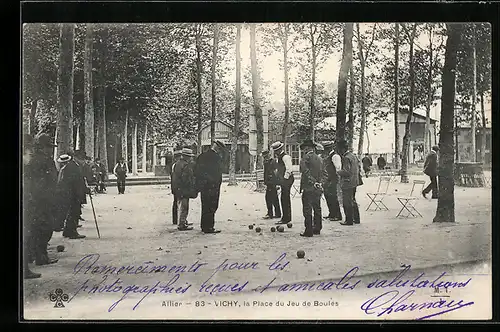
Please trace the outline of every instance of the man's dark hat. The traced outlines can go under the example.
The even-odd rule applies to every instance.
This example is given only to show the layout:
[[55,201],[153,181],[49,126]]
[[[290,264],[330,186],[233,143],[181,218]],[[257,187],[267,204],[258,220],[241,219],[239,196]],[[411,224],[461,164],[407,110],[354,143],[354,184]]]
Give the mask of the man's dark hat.
[[340,139],[337,143],[337,147],[342,148],[347,148],[348,146],[348,144],[346,140],[342,139],[341,141]]
[[439,151],[439,146],[435,145],[432,147],[432,150],[437,151]]
[[335,144],[334,142],[330,141],[323,143],[323,147],[326,149],[330,149],[334,148]]
[[300,145],[300,147],[301,149],[306,147],[310,147],[314,148],[316,146],[314,142],[310,139],[307,139],[303,141]]
[[54,144],[54,143],[50,136],[46,134],[39,134],[35,139],[35,146],[42,147],[55,147],[58,145]]

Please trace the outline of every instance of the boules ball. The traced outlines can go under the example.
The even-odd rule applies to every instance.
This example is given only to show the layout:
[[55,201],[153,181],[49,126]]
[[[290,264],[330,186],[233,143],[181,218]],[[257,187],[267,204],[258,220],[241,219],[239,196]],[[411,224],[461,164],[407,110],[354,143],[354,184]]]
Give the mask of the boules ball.
[[260,227],[256,227],[255,230],[258,234],[259,233],[261,232],[261,228]]
[[251,231],[253,229],[253,225],[250,225],[248,226]]
[[292,228],[292,223],[288,222],[290,223],[287,223],[287,227],[290,228]]
[[276,228],[275,227],[271,227],[270,231],[271,229],[271,232],[275,232],[276,230]]
[[64,245],[58,245],[57,248],[57,252],[63,252],[65,248]]
[[284,227],[280,225],[280,226],[277,227],[278,232],[284,232]]
[[298,250],[297,252],[297,256],[300,260],[301,259],[305,257],[305,252],[302,250]]

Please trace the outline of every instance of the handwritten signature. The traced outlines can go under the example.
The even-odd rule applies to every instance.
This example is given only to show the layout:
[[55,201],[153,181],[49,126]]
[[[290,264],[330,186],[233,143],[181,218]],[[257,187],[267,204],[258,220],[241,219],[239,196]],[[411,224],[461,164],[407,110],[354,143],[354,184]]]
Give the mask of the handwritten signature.
[[421,303],[417,303],[413,302],[408,304],[408,300],[415,292],[415,290],[409,290],[401,296],[399,290],[392,290],[372,298],[364,303],[361,308],[366,314],[370,315],[375,314],[379,317],[397,312],[429,310],[434,309],[444,309],[418,318],[415,320],[422,320],[443,314],[475,304],[471,302],[464,303],[464,300],[447,300],[441,299],[437,301],[433,301]]

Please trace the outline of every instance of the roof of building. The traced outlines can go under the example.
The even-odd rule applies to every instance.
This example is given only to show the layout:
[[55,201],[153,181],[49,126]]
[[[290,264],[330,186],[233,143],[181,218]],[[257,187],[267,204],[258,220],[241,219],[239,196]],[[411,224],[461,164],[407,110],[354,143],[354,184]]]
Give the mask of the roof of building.
[[[226,126],[232,129],[234,126],[234,125],[226,121],[222,120],[215,120],[215,122],[217,122],[221,123]],[[206,121],[202,126],[200,130],[201,131],[210,126],[211,122],[210,121]],[[244,130],[239,130],[243,133],[247,134],[248,133]]]

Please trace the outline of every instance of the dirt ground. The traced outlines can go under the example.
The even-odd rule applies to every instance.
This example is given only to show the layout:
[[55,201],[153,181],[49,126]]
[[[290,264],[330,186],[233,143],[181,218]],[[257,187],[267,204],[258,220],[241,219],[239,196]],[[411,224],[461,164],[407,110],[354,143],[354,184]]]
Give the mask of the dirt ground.
[[[192,200],[188,220],[194,223],[194,230],[180,233],[171,222],[172,196],[167,186],[136,186],[127,188],[125,195],[118,195],[115,187],[108,188],[108,193],[95,196],[94,201],[101,237],[97,237],[90,203],[84,207],[83,216],[86,220],[78,231],[88,237],[81,240],[64,239],[61,233],[55,233],[50,243],[49,254],[60,261],[52,266],[33,267],[34,271],[42,273],[41,279],[24,280],[25,318],[60,317],[50,311],[54,304],[49,301],[48,294],[60,287],[72,300],[65,304],[67,310],[62,317],[91,318],[97,307],[104,311],[120,296],[113,293],[88,294],[81,289],[86,280],[89,286],[114,280],[118,276],[103,281],[103,274],[76,272],[80,260],[90,254],[99,254],[97,265],[116,266],[165,265],[186,266],[186,270],[196,262],[204,264],[195,272],[180,273],[181,277],[174,285],[192,285],[192,289],[184,294],[171,295],[177,299],[198,298],[202,296],[217,296],[198,291],[203,283],[238,284],[249,282],[243,293],[268,284],[273,279],[271,287],[288,283],[339,278],[353,268],[358,267],[357,275],[399,270],[402,264],[411,264],[412,268],[424,268],[446,264],[491,259],[491,189],[455,187],[456,224],[432,224],[438,200],[419,198],[416,206],[423,218],[395,218],[401,206],[396,198],[410,192],[411,184],[391,183],[389,196],[384,200],[390,211],[365,211],[369,201],[365,193],[376,191],[377,178],[367,178],[363,186],[358,188],[357,199],[360,206],[361,224],[350,227],[342,226],[335,222],[324,220],[322,235],[304,239],[298,235],[304,230],[300,194],[292,199],[293,226],[281,233],[269,231],[274,221],[262,220],[265,210],[264,194],[239,186],[230,188],[225,182],[221,189],[220,207],[216,215],[216,228],[223,230],[221,234],[203,234],[200,230],[200,198]],[[166,284],[176,273],[163,273],[119,274],[124,285],[153,285],[158,281]],[[233,263],[241,268],[213,273],[225,261],[227,269]],[[55,245],[65,244],[65,252],[55,253]],[[262,227],[261,234],[249,229],[249,224]],[[297,259],[296,250],[305,250],[305,259]],[[322,199],[323,215],[327,215],[326,202]],[[159,301],[151,295],[146,301]],[[270,270],[278,264],[285,268]],[[411,181],[426,177],[412,176]],[[80,310],[83,304],[90,310]],[[282,260],[272,265],[283,254]],[[88,306],[91,298],[93,310]]]

